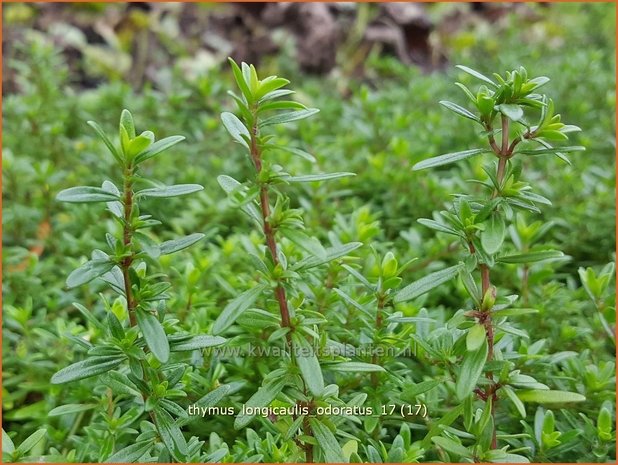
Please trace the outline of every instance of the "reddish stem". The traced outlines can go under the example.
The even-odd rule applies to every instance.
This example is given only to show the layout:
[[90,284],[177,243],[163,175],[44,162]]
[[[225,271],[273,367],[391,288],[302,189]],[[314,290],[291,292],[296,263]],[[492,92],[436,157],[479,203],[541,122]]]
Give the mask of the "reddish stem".
[[[505,175],[507,161],[512,156],[512,152],[521,139],[515,139],[510,146],[508,138],[509,134],[509,119],[503,115],[501,116],[502,132],[501,147],[498,146],[492,134],[488,136],[489,143],[496,156],[499,158],[496,176],[499,187],[502,183]],[[492,399],[491,414],[493,421],[493,428],[491,445],[492,449],[497,449],[497,440],[495,416],[497,397],[498,384],[494,381],[493,373],[487,372],[487,378],[490,382],[483,392],[480,388],[477,388],[477,394],[482,400]],[[491,309],[485,309],[482,313],[480,320],[485,328],[488,345],[487,363],[494,359],[494,333],[491,313]],[[486,264],[480,264],[479,269],[481,274],[482,296],[484,297],[491,287],[490,270]],[[495,189],[491,197],[493,199],[499,195],[499,189]],[[470,241],[470,252],[474,254],[474,247]],[[486,128],[491,131],[491,127]]]
[[[263,230],[267,245],[272,259],[275,266],[279,265],[278,250],[275,235],[275,231],[271,224],[269,219],[270,213],[270,206],[268,186],[265,184],[260,184],[260,204],[263,222]],[[281,327],[291,327],[289,312],[285,288],[280,282],[275,289],[275,296],[279,306],[281,318]],[[252,128],[251,137],[251,157],[253,161],[258,175],[259,175],[262,169],[261,151],[257,142],[258,129],[256,120]],[[291,347],[291,335],[288,331],[286,335],[287,342]]]
[[495,153],[499,153],[500,151],[500,149],[497,144],[493,135],[491,133],[488,137],[488,140],[490,145],[492,149]]
[[[267,245],[272,259],[275,266],[280,264],[276,239],[275,234],[275,230],[270,223],[270,206],[268,184],[260,184],[260,204],[263,222],[263,230]],[[284,286],[279,282],[275,289],[275,296],[280,310],[281,320],[281,327],[287,327],[292,329],[286,293]],[[258,176],[262,170],[262,164],[261,151],[257,141],[258,133],[257,116],[254,111],[253,117],[254,121],[251,131],[251,137],[250,154],[257,172]],[[307,442],[304,444],[305,456],[306,463],[312,463],[314,459],[313,454],[313,444]],[[309,436],[314,436],[307,416],[303,422],[304,433]],[[293,351],[293,347],[290,330],[286,335],[287,346]]]
[[129,317],[131,327],[136,326],[135,305],[132,295],[131,283],[129,271],[133,261],[133,254],[131,249],[132,233],[133,196],[132,179],[133,173],[131,164],[126,169],[124,175],[124,214],[123,237],[123,243],[125,247],[125,253],[129,254],[121,261],[121,267],[123,276],[125,295],[127,303],[127,310]]
[[486,293],[489,289],[491,285],[490,279],[489,268],[486,264],[481,264],[479,267],[481,272],[482,288],[482,296],[484,297]]

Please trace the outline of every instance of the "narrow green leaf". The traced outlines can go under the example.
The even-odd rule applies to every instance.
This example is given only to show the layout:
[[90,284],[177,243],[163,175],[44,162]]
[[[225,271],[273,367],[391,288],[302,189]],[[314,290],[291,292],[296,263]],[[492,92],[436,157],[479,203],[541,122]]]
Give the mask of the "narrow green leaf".
[[185,462],[188,451],[187,444],[182,432],[169,413],[162,409],[155,409],[154,413],[156,420],[156,426],[162,441],[170,453],[173,458],[180,462]]
[[417,222],[425,226],[434,230],[457,236],[462,236],[459,232],[443,224],[433,220],[429,219],[422,218],[417,220]]
[[[235,179],[229,176],[225,175],[221,175],[216,178],[221,188],[229,195],[235,191],[242,187],[242,184]],[[263,220],[260,212],[257,208],[253,202],[249,202],[243,204],[241,208],[245,213],[254,219],[257,223],[261,225]]]
[[283,146],[281,145],[268,144],[263,147],[271,149],[283,151],[300,157],[305,159],[311,162],[316,162],[316,158],[312,155],[304,150],[292,147]]
[[248,102],[252,102],[253,98],[252,94],[240,68],[232,58],[227,58],[231,66],[236,82],[238,86],[245,98]]
[[319,109],[304,109],[306,110],[292,111],[288,112],[280,113],[268,118],[264,119],[260,124],[261,127],[265,127],[270,125],[286,123],[304,119],[309,117],[319,112]]
[[262,98],[266,95],[283,87],[289,84],[290,82],[289,80],[275,76],[271,76],[263,80],[258,87],[255,97],[258,100]]
[[[373,293],[375,290],[375,286],[370,283],[363,275],[356,270],[350,266],[346,264],[343,264],[342,267],[343,268],[347,271],[353,276],[368,289],[372,291]],[[408,262],[408,264],[410,263],[412,262]],[[413,261],[416,259],[412,260]]]
[[171,351],[175,352],[180,351],[189,351],[193,350],[200,349],[222,345],[226,342],[225,338],[218,336],[202,335],[198,335],[200,336],[195,336],[188,340],[175,343],[171,343]]
[[322,258],[318,257],[309,257],[298,262],[292,267],[295,271],[305,270],[322,265],[349,254],[351,252],[362,246],[362,243],[358,242],[351,242],[343,245],[331,247],[326,249],[326,256]]
[[59,416],[72,414],[81,412],[93,409],[98,405],[96,404],[67,404],[65,405],[59,406],[51,410],[48,414],[49,417]]
[[167,186],[145,189],[138,192],[135,194],[144,197],[166,198],[186,195],[204,190],[203,186],[196,184],[178,184],[180,185]]
[[440,166],[452,163],[472,157],[487,151],[488,150],[479,148],[477,149],[472,149],[464,151],[451,153],[424,160],[420,162],[415,164],[412,169],[414,171],[433,167]]
[[304,337],[294,333],[291,338],[294,344],[293,350],[296,361],[302,376],[311,393],[315,396],[320,396],[324,388],[324,383],[322,371],[318,359],[312,346]]
[[524,419],[526,418],[526,412],[525,407],[523,403],[510,386],[503,386],[501,389],[506,395],[516,408],[521,417]]
[[2,452],[8,454],[12,454],[15,450],[14,444],[10,437],[8,435],[2,427]]
[[484,75],[466,66],[462,65],[456,65],[456,67],[464,72],[473,76],[480,80],[481,80],[494,87],[498,87],[498,85],[491,80],[491,79]]
[[499,251],[504,241],[506,229],[503,218],[497,214],[493,214],[485,223],[485,229],[481,233],[481,244],[484,250],[487,254],[492,255]]
[[268,93],[262,97],[259,101],[259,103],[262,103],[267,101],[272,100],[285,96],[290,95],[296,93],[292,90],[288,89],[280,89]]
[[117,371],[111,371],[101,376],[101,383],[113,389],[114,394],[125,394],[129,396],[136,397],[141,396],[141,394],[134,383],[124,374]]
[[73,203],[85,203],[110,202],[120,200],[118,196],[102,188],[87,186],[80,186],[78,187],[74,187],[63,190],[57,194],[56,199],[58,201]]
[[301,230],[284,228],[285,229],[280,229],[281,233],[291,241],[302,249],[314,256],[319,258],[323,258],[327,255],[325,249],[317,238],[309,236]]
[[23,456],[24,455],[31,450],[44,438],[47,433],[47,429],[39,429],[33,433],[27,438],[17,447],[15,452],[19,455]]
[[242,73],[245,81],[248,86],[251,87],[252,91],[254,90],[254,87],[258,80],[256,74],[255,76],[255,71],[253,68],[253,74],[251,68],[247,63],[243,62],[241,63]]
[[495,459],[491,461],[494,463],[504,463],[508,464],[517,463],[530,463],[529,459],[521,455],[517,454],[511,454],[507,453],[500,459]]
[[586,148],[582,146],[567,146],[563,147],[556,147],[536,149],[523,149],[516,152],[527,155],[533,155],[554,154],[557,152],[566,153],[582,151],[586,151]]
[[477,323],[469,329],[467,334],[466,341],[466,347],[469,352],[473,352],[479,349],[480,347],[486,339],[486,334],[485,327],[482,325]]
[[501,104],[496,106],[496,110],[497,110],[506,116],[510,119],[515,122],[520,121],[524,114],[522,109],[519,105],[515,104]]
[[564,257],[563,253],[559,251],[548,250],[546,251],[540,251],[504,256],[498,258],[498,262],[513,264],[530,263],[542,261],[552,259]]
[[472,274],[463,266],[460,270],[460,274],[462,282],[468,293],[473,300],[476,306],[480,308],[482,298],[481,293]]
[[402,289],[395,295],[394,300],[396,303],[408,301],[416,298],[423,294],[455,277],[459,272],[462,265],[459,264],[454,266],[432,273],[410,284]]
[[115,263],[109,260],[103,259],[97,259],[93,260],[89,260],[72,272],[71,272],[66,281],[66,285],[69,289],[77,287],[87,283],[111,270],[115,265]]
[[292,101],[274,101],[272,102],[266,103],[259,106],[258,111],[260,113],[268,111],[277,110],[305,110],[306,106],[298,102]]
[[483,339],[479,348],[473,352],[465,352],[463,361],[456,385],[456,391],[457,397],[461,400],[465,399],[473,391],[477,384],[478,380],[481,375],[487,359],[488,349],[488,345],[486,339]]
[[221,119],[224,126],[228,132],[234,140],[242,145],[249,150],[249,145],[247,141],[251,138],[249,131],[237,116],[229,112],[223,112],[221,115]]
[[153,446],[152,441],[141,441],[134,444],[132,444],[118,451],[109,457],[104,463],[135,463],[140,461],[140,460]]
[[61,384],[94,376],[112,370],[123,362],[127,358],[124,356],[99,356],[97,357],[90,357],[84,360],[65,367],[54,374],[51,379],[51,384]]
[[97,122],[92,121],[88,121],[87,124],[92,127],[105,144],[110,152],[118,162],[123,161],[118,151],[114,145]]
[[172,240],[166,241],[160,244],[160,251],[161,255],[171,254],[189,247],[196,243],[200,240],[206,236],[201,233],[196,233],[184,237],[179,239]]
[[347,460],[339,443],[330,429],[316,418],[310,418],[309,422],[313,433],[317,441],[320,448],[324,453],[324,458],[327,463],[347,463]]
[[481,122],[480,121],[479,117],[475,115],[466,109],[452,102],[448,101],[440,101],[439,103],[448,109],[454,112],[459,115],[477,122]]
[[347,177],[356,176],[356,173],[346,172],[337,172],[333,173],[316,174],[297,176],[292,176],[284,178],[287,182],[298,183],[324,181],[342,178]]
[[539,131],[537,137],[541,137],[544,139],[554,141],[566,141],[568,140],[568,136],[562,132],[557,130],[548,130],[547,129]]
[[328,365],[325,369],[332,371],[347,372],[385,372],[386,370],[381,366],[375,364],[360,362],[342,362]]
[[[281,391],[285,385],[286,381],[284,377],[267,383],[256,391],[246,403],[245,406],[248,408],[265,407],[269,405]],[[236,418],[234,424],[234,428],[238,430],[246,426],[256,415],[240,414]]]
[[388,323],[389,322],[406,323],[417,323],[421,322],[430,323],[434,323],[435,321],[434,319],[423,317],[409,317],[395,316],[391,316],[387,318]]
[[136,133],[133,118],[131,114],[128,109],[123,109],[121,113],[120,122],[120,126],[124,127],[130,139],[136,138]]
[[94,315],[91,311],[82,305],[76,302],[73,302],[72,305],[83,315],[86,320],[96,328],[102,332],[105,332],[105,327],[101,321],[96,317]]
[[566,391],[552,390],[518,390],[516,393],[520,400],[524,402],[532,402],[544,404],[548,404],[582,402],[586,400],[586,397],[580,394]]
[[130,138],[128,133],[124,126],[121,123],[119,126],[120,143],[121,147],[121,151],[123,154],[124,158],[129,158],[128,154],[128,150],[130,142]]
[[179,419],[187,419],[189,418],[188,414],[185,409],[175,402],[165,398],[163,399],[159,399],[158,403],[160,407],[164,409],[169,413],[173,415]]
[[472,457],[472,453],[468,449],[462,445],[450,439],[441,436],[437,436],[430,439],[435,444],[448,452],[453,454],[458,457],[464,457],[468,458]]
[[226,329],[233,324],[240,315],[251,306],[263,291],[267,288],[267,284],[260,284],[246,291],[231,301],[230,301],[216,320],[213,326],[212,332],[216,335],[221,334]]
[[534,85],[533,89],[537,89],[542,86],[549,82],[551,80],[547,77],[545,76],[539,76],[528,81],[528,84],[534,84]]
[[141,163],[165,151],[171,147],[184,140],[186,137],[177,135],[164,138],[151,144],[148,148],[140,153],[135,157],[134,162],[137,164]]
[[431,445],[431,438],[438,435],[442,432],[444,428],[450,426],[462,413],[464,408],[464,404],[460,402],[460,404],[449,410],[447,412],[444,416],[437,421],[432,423],[430,428],[428,432],[424,438],[421,445],[424,449],[428,449]]
[[338,295],[346,302],[365,314],[371,318],[373,317],[372,313],[351,297],[343,291],[337,288],[333,288],[333,291]]
[[[230,393],[231,389],[231,385],[221,385],[204,396],[192,404],[200,408],[207,408],[215,406],[226,396]],[[177,424],[181,427],[201,417],[199,415],[195,415],[187,418],[178,419]]]
[[205,408],[211,407],[217,405],[224,397],[228,395],[231,390],[230,385],[221,385],[204,396],[195,402],[198,407]]
[[498,310],[492,312],[492,316],[497,318],[502,317],[513,316],[517,316],[530,314],[539,313],[539,309],[529,308],[511,308]]
[[421,394],[429,391],[444,383],[440,380],[427,380],[419,383],[405,388],[403,392],[403,396],[408,399],[414,399]]
[[475,95],[465,86],[459,82],[455,82],[455,85],[461,89],[466,95],[472,103],[477,104],[477,100]]
[[119,340],[123,340],[125,336],[124,328],[116,316],[112,311],[108,311],[107,318],[108,327],[112,336]]
[[162,363],[166,363],[169,358],[170,349],[168,339],[163,327],[156,316],[149,312],[137,308],[136,313],[138,325],[143,335],[145,341],[148,347],[155,357]]

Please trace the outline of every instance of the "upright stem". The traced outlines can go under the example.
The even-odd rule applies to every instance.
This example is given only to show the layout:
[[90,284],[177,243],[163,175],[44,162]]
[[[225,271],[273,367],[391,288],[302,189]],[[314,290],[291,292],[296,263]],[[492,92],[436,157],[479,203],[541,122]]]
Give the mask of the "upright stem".
[[[507,162],[511,155],[512,149],[509,145],[509,119],[503,115],[501,117],[501,126],[502,132],[501,145],[499,148],[492,134],[488,137],[489,143],[499,160],[496,175],[497,183],[499,186],[502,184],[505,174]],[[493,421],[492,443],[491,444],[492,449],[497,449],[497,440],[495,416],[495,408],[496,410],[498,384],[494,380],[493,373],[487,372],[487,378],[490,382],[481,397],[485,399],[491,399],[491,413]],[[485,309],[482,314],[481,320],[485,328],[488,345],[488,349],[487,362],[494,360],[494,335],[491,309]],[[486,264],[480,264],[479,269],[481,274],[482,294],[483,298],[490,291],[491,287],[490,267]],[[500,193],[497,187],[492,194],[491,199],[496,198]],[[470,253],[474,253],[472,247]]]
[[[270,212],[270,206],[268,186],[265,184],[260,184],[260,203],[263,222],[263,230],[268,248],[275,266],[279,264],[278,250],[275,236],[275,232],[269,220]],[[285,289],[280,281],[275,289],[275,296],[279,306],[281,318],[281,327],[291,327],[288,304]],[[257,124],[257,118],[254,114],[255,123],[253,125],[251,133],[251,157],[253,161],[258,175],[260,174],[262,167],[261,152],[257,142],[258,129]],[[286,338],[289,346],[291,347],[291,336],[288,331]]]
[[[275,266],[279,265],[278,249],[275,234],[275,230],[270,223],[270,207],[269,192],[267,184],[260,184],[259,197],[263,223],[263,231],[268,249],[269,249],[272,260]],[[275,297],[278,303],[281,319],[281,327],[287,327],[292,329],[286,291],[280,281],[275,288]],[[257,139],[258,135],[257,116],[255,112],[253,113],[254,123],[251,129],[251,137],[250,154],[258,176],[262,170],[262,164],[261,151],[258,145]],[[313,444],[305,442],[303,447],[305,451],[305,461],[311,464],[314,460]],[[303,425],[304,434],[310,436],[314,436],[307,416],[304,418]],[[294,351],[291,336],[291,331],[287,331],[286,338],[287,344],[291,351]],[[294,360],[293,353],[292,360]]]
[[126,301],[127,301],[127,311],[129,316],[130,324],[133,328],[137,324],[136,320],[135,311],[136,306],[132,294],[131,283],[129,271],[133,261],[133,254],[131,245],[133,232],[132,229],[133,199],[133,188],[132,184],[133,168],[130,164],[125,168],[124,177],[124,214],[123,237],[123,243],[128,254],[122,261],[121,266],[123,277]]
[[[507,156],[499,155],[499,159],[497,171],[497,177],[498,185],[499,185],[503,182],[507,161],[508,160]],[[498,196],[500,191],[496,188],[493,193],[492,195],[492,199]]]
[[502,132],[502,138],[501,155],[506,157],[509,147],[508,141],[509,133],[509,118],[504,115],[501,116]]
[[490,279],[489,268],[486,264],[480,264],[479,267],[481,272],[482,290],[482,296],[486,295],[485,294],[489,289],[491,285]]
[[[123,243],[125,247],[126,256],[122,261],[120,265],[122,272],[130,326],[133,327],[137,326],[136,314],[137,302],[133,297],[132,292],[132,285],[129,271],[133,261],[133,255],[132,240],[133,236],[132,221],[134,200],[133,183],[133,167],[130,163],[124,171],[123,193],[124,205]],[[141,363],[145,380],[149,379],[148,378],[146,367],[146,361],[142,359]],[[151,410],[150,417],[154,424],[157,425],[154,414]],[[147,399],[149,394],[142,392],[144,403]]]

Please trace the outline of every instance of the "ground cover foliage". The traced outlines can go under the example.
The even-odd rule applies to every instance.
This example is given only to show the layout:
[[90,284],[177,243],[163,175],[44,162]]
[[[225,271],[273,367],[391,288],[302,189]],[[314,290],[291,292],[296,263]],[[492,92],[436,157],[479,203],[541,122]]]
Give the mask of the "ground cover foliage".
[[[345,48],[333,73],[318,77],[299,72],[290,46],[252,68],[223,61],[202,71],[187,72],[186,61],[165,68],[167,79],[136,86],[90,53],[82,68],[96,68],[96,80],[87,83],[48,33],[27,29],[27,10],[6,8],[13,26],[24,31],[8,57],[14,88],[3,97],[3,458],[7,461],[201,461],[244,462],[615,461],[615,294],[614,290],[615,210],[615,5],[563,5],[535,9],[540,19],[509,13],[491,28],[480,22],[443,40],[451,64],[431,75],[378,52],[367,56],[362,76],[344,74]],[[508,154],[501,145],[502,114],[509,122],[510,144],[532,124],[553,145],[576,147],[559,157],[524,139],[502,174],[532,185],[500,184],[499,158]],[[525,80],[548,76],[550,82],[534,81],[529,92],[548,95],[565,128],[537,107],[550,108],[549,100],[496,101],[492,116],[482,104],[496,88],[495,72],[520,90]],[[239,415],[243,406],[299,409],[263,415]],[[497,207],[490,203],[507,191],[509,201]],[[127,210],[126,192],[137,195]],[[469,88],[475,103],[454,82]],[[524,104],[524,118],[513,105]],[[112,279],[114,263],[122,275]]]

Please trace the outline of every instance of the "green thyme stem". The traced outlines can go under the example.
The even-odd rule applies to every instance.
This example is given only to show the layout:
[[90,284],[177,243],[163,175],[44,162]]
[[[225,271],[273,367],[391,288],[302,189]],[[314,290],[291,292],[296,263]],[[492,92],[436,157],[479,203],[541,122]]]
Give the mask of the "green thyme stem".
[[500,155],[503,157],[507,156],[508,149],[509,145],[508,143],[509,129],[509,121],[508,117],[503,114],[501,115],[502,131],[502,142],[501,151]]
[[[124,208],[123,243],[128,254],[121,262],[121,266],[124,284],[125,294],[127,305],[127,310],[131,327],[137,326],[136,314],[137,302],[133,297],[132,292],[132,285],[129,270],[132,265],[134,252],[132,240],[133,236],[132,221],[134,200],[133,183],[133,166],[130,164],[125,169],[123,186]],[[141,360],[144,380],[148,380],[148,374],[145,360]],[[145,392],[140,392],[145,403],[149,395]],[[150,417],[154,424],[157,425],[155,417],[151,410]]]

